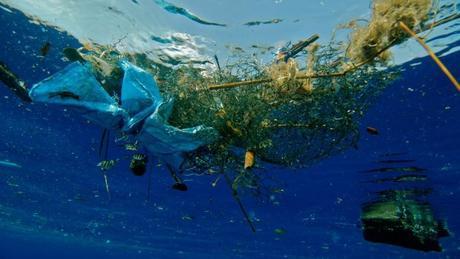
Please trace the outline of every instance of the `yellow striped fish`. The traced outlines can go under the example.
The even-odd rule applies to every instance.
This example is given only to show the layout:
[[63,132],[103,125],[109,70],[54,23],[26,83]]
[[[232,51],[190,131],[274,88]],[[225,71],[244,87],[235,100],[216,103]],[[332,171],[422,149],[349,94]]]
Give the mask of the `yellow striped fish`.
[[133,144],[125,144],[125,149],[129,151],[136,151],[138,150],[138,146],[137,142]]
[[104,160],[97,164],[99,165],[96,166],[100,167],[100,169],[104,171],[109,170],[114,167],[119,160],[120,159],[115,159],[117,160]]

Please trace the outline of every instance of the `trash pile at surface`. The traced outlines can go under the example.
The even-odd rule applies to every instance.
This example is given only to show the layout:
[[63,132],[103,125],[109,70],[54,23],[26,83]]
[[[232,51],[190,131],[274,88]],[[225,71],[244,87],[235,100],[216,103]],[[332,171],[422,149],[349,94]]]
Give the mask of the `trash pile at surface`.
[[[121,53],[113,47],[87,43],[78,49],[66,48],[62,53],[71,63],[61,71],[33,86],[28,94],[21,80],[4,65],[0,64],[0,79],[25,101],[62,105],[79,111],[83,116],[104,129],[99,152],[102,161],[98,165],[103,172],[106,190],[110,198],[107,173],[120,159],[107,159],[109,133],[113,132],[125,141],[126,150],[137,152],[132,157],[130,168],[135,175],[142,176],[148,171],[149,161],[162,161],[175,181],[173,189],[186,191],[187,187],[180,178],[180,174],[206,175],[219,174],[212,186],[221,178],[225,179],[253,231],[255,228],[239,197],[239,193],[249,190],[255,194],[274,190],[264,186],[270,178],[259,169],[268,163],[288,168],[304,168],[322,159],[356,146],[359,139],[359,120],[379,95],[397,76],[390,63],[390,48],[412,37],[421,44],[460,90],[457,82],[417,34],[459,18],[458,14],[443,17],[430,0],[403,1],[399,0],[374,0],[372,18],[366,25],[356,20],[340,27],[351,30],[349,40],[345,42],[332,40],[329,44],[320,45],[315,43],[319,36],[315,34],[291,46],[280,49],[271,63],[262,64],[257,53],[248,53],[239,48],[222,67],[215,55],[217,71],[205,71],[195,66],[182,65],[174,68],[157,63],[142,53]],[[441,235],[441,225],[431,215],[430,208],[414,200],[402,200],[395,194],[363,209],[363,221],[366,225],[365,234],[368,239],[380,242],[387,235],[381,231],[394,227],[411,237],[433,243],[432,250],[437,250],[435,237]],[[421,176],[406,175],[382,181],[405,181],[412,179],[425,179]],[[389,209],[390,220],[377,213],[381,208]],[[377,129],[368,127],[368,133],[378,134]],[[427,220],[419,222],[419,216]]]
[[[109,46],[86,44],[80,49],[64,49],[64,55],[73,63],[59,73],[36,85],[31,91],[33,101],[66,105],[80,109],[85,116],[103,127],[129,135],[151,154],[164,160],[179,172],[192,171],[198,174],[212,174],[227,171],[233,173],[233,187],[254,187],[259,179],[255,172],[246,169],[254,166],[254,161],[265,162],[290,168],[302,168],[356,145],[359,138],[358,122],[375,99],[397,75],[388,63],[389,48],[411,37],[397,26],[403,22],[409,29],[418,32],[434,27],[426,24],[433,16],[431,0],[403,1],[394,0],[388,1],[374,0],[372,19],[367,26],[347,26],[352,29],[350,43],[334,42],[321,46],[314,43],[316,36],[295,45],[296,50],[287,52],[270,64],[260,64],[257,55],[243,52],[236,54],[222,67],[218,64],[219,70],[205,72],[191,66],[171,68],[157,64],[145,55],[137,53],[121,53]],[[301,51],[307,52],[306,62],[302,62],[297,55]]]
[[[111,97],[103,86],[105,79],[98,80],[97,77],[103,78],[107,76],[111,77],[115,68],[105,61],[92,58],[85,62],[77,62],[73,63],[51,77],[35,85],[30,91],[30,95],[33,101],[63,105],[74,108],[82,113],[84,117],[107,129],[118,131],[124,134],[131,134],[136,136],[137,140],[141,142],[148,152],[160,157],[174,166],[179,156],[184,152],[192,151],[202,145],[211,143],[217,139],[217,133],[213,128],[201,126],[180,129],[169,125],[168,121],[174,101],[170,98],[163,98],[152,76],[144,70],[123,59],[118,61],[118,68],[122,68],[121,99]],[[95,63],[98,69],[92,70]]]

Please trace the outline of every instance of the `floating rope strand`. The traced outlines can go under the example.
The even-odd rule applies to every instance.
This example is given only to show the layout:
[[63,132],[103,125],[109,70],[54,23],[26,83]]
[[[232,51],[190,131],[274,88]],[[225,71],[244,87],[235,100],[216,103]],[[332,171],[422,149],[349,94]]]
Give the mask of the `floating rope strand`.
[[224,165],[221,165],[220,172],[224,177],[229,187],[232,191],[232,196],[237,203],[245,219],[252,231],[252,232],[256,233],[256,229],[252,221],[249,216],[249,215],[240,198],[237,191],[232,186],[232,182],[229,176],[225,173],[225,169]]
[[[355,65],[351,65],[351,67],[341,72],[328,74],[309,74],[299,75],[294,78],[298,80],[320,78],[335,77],[339,77],[343,76],[368,63],[372,61],[381,54],[395,45],[396,41],[392,41],[392,42],[382,49],[371,58],[360,63]],[[233,82],[215,85],[210,86],[208,89],[211,90],[215,90],[231,88],[268,83],[274,81],[270,78],[266,78],[264,79],[249,80],[238,82]],[[436,21],[423,27],[419,30],[415,33],[419,33],[447,23],[455,20],[460,18],[460,14],[454,14],[437,21]],[[457,86],[458,84],[457,82],[456,88],[460,90]]]
[[413,31],[403,22],[399,22],[399,25],[401,28],[403,30],[412,37],[417,40],[417,41],[427,52],[430,56],[440,68],[442,71],[449,79],[452,83],[457,89],[459,92],[460,90],[460,85],[456,79],[442,62],[431,49],[424,41],[424,40],[417,36],[417,34]]

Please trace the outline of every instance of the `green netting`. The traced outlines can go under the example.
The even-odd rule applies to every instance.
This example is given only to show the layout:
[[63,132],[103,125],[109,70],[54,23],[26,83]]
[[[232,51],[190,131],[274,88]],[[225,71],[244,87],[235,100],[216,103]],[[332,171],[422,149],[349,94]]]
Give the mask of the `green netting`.
[[[176,104],[169,123],[178,127],[186,127],[202,124],[216,128],[223,137],[215,146],[234,146],[254,151],[260,159],[274,163],[292,167],[302,167],[354,145],[358,139],[357,123],[375,97],[387,86],[394,74],[390,72],[380,72],[375,66],[365,66],[340,78],[327,78],[313,80],[314,91],[305,92],[302,87],[303,82],[295,80],[288,81],[277,87],[267,83],[231,89],[208,90],[209,85],[219,82],[229,82],[241,78],[265,78],[270,76],[264,66],[255,64],[256,56],[249,60],[245,57],[223,70],[218,72],[211,78],[205,78],[196,71],[185,68],[169,72],[167,83],[159,87],[175,97]],[[339,69],[325,65],[331,61],[323,56],[316,64],[314,70],[319,73],[333,73]],[[324,52],[330,53],[331,49],[325,47]],[[209,147],[214,151],[218,147]],[[318,52],[320,58],[323,52]]]
[[[349,42],[332,42],[324,46],[312,45],[302,53],[308,53],[307,59],[301,55],[295,59],[280,60],[262,64],[258,53],[248,53],[238,47],[225,64],[215,71],[205,71],[189,66],[170,68],[155,63],[144,54],[132,53],[120,53],[109,47],[95,45],[87,46],[79,52],[81,57],[92,64],[97,78],[110,95],[115,96],[120,95],[120,82],[123,72],[117,65],[120,59],[126,59],[154,76],[163,97],[174,99],[174,106],[167,123],[179,129],[190,128],[202,125],[215,129],[220,135],[217,141],[184,154],[185,161],[181,169],[204,174],[222,173],[222,167],[236,174],[234,178],[243,185],[251,187],[256,175],[243,169],[245,151],[255,152],[257,162],[266,162],[290,168],[301,168],[355,146],[359,138],[358,122],[376,98],[392,81],[396,75],[387,64],[389,47],[401,42],[410,37],[398,28],[398,22],[405,22],[412,30],[422,31],[428,28],[425,23],[431,16],[432,1],[428,0],[406,1],[393,0],[389,1],[375,0],[371,21],[365,27],[351,23],[342,27],[354,29]],[[212,86],[243,81],[251,81],[240,86],[215,90]]]

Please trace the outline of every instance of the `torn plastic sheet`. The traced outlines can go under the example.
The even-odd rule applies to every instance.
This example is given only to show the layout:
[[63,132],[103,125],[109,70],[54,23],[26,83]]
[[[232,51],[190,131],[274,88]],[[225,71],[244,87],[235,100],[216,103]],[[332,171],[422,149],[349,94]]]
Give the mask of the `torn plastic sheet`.
[[171,154],[179,150],[186,152],[192,151],[205,144],[215,141],[218,137],[217,131],[213,128],[209,127],[199,126],[191,128],[181,129],[168,125],[167,122],[173,106],[173,102],[171,99],[158,106],[154,113],[149,116],[145,121],[142,130],[139,134],[139,141],[146,147],[149,152],[159,154]]
[[121,61],[120,65],[124,72],[121,94],[121,107],[130,115],[124,126],[124,131],[128,131],[134,127],[155,111],[158,106],[163,102],[163,99],[156,83],[152,76],[142,69],[126,61]]
[[[203,145],[214,142],[219,136],[215,128],[200,126],[183,129],[176,128],[167,123],[173,107],[173,99],[164,100],[155,81],[151,75],[142,69],[126,61],[121,61],[120,65],[124,72],[121,97],[121,106],[106,92],[93,75],[90,65],[77,62],[71,64],[61,71],[37,84],[28,92],[34,102],[48,103],[61,105],[76,109],[85,117],[103,127],[135,135],[143,146],[151,153],[172,161],[176,164],[180,163],[181,153],[192,151]],[[132,129],[140,129],[138,132]]]
[[29,93],[29,95],[34,102],[48,103],[61,105],[73,108],[82,113],[84,117],[92,121],[105,128],[112,129],[117,129],[122,125],[123,121],[127,119],[128,114],[118,106],[117,102],[106,92],[96,79],[93,74],[89,65],[84,65],[76,62],[69,65],[59,72],[33,86]]

